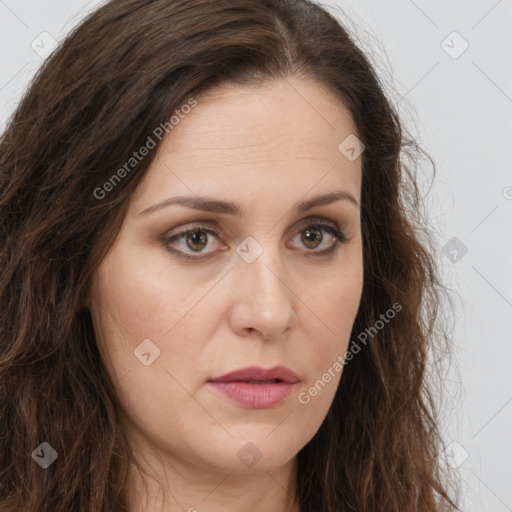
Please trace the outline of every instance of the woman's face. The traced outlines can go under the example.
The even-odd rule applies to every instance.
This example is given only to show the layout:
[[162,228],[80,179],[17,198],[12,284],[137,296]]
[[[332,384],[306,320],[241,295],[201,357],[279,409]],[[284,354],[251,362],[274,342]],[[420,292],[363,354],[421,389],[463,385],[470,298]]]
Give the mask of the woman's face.
[[[340,101],[316,83],[289,79],[256,89],[223,86],[207,96],[196,97],[197,105],[168,134],[146,176],[133,196],[120,236],[96,272],[89,302],[100,352],[115,384],[115,390],[130,426],[130,435],[143,452],[153,451],[174,467],[185,465],[233,472],[268,471],[293,462],[293,457],[314,436],[328,412],[341,376],[340,360],[347,348],[361,296],[363,276],[360,212],[361,158],[348,149],[356,130],[348,111]],[[333,200],[307,204],[330,194],[340,194]],[[339,230],[346,241],[340,243],[333,234]],[[248,367],[248,372],[222,376]],[[188,197],[181,204],[171,199]]]

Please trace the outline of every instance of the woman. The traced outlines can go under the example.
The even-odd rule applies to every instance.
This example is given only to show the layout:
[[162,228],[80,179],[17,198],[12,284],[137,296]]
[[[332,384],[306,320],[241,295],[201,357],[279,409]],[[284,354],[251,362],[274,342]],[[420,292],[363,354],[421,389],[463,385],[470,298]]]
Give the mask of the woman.
[[422,226],[415,177],[403,159],[405,145],[419,149],[403,137],[399,119],[385,97],[373,68],[336,19],[311,1],[254,0],[214,1],[112,0],[89,16],[42,67],[9,123],[0,143],[2,240],[1,311],[1,427],[0,510],[5,511],[294,511],[383,511],[434,512],[454,509],[438,460],[441,447],[435,405],[426,376],[427,350],[435,343],[434,328],[441,292],[433,257],[419,238]]

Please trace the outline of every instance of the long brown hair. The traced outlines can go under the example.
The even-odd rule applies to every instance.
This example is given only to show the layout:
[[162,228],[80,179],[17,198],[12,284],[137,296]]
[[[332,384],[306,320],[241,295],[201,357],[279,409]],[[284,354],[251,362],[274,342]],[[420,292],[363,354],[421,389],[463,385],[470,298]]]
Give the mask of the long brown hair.
[[[359,344],[360,351],[346,366],[333,403],[318,433],[298,454],[298,497],[302,512],[434,512],[454,510],[438,455],[442,447],[437,407],[426,373],[429,349],[448,349],[446,337],[439,336],[435,327],[443,291],[428,239],[414,167],[422,150],[406,136],[371,64],[333,14],[308,0],[112,0],[91,14],[71,33],[39,70],[0,139],[0,453],[0,509],[4,512],[105,512],[129,510],[122,491],[132,459],[128,441],[123,433],[113,385],[99,357],[89,311],[82,305],[93,273],[118,235],[130,198],[155,156],[154,150],[108,188],[108,194],[97,193],[146,141],[152,133],[193,97],[223,83],[257,85],[293,76],[315,80],[336,93],[350,110],[364,146],[361,208],[365,279],[360,308],[353,328],[352,345]],[[374,324],[396,302],[403,309],[366,344],[357,343],[357,335]],[[58,460],[43,471],[30,454],[45,441],[58,453]]]

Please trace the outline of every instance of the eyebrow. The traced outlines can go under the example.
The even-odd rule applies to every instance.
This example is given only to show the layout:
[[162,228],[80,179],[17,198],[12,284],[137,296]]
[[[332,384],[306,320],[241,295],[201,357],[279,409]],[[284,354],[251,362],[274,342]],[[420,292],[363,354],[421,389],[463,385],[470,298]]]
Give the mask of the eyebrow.
[[[222,201],[209,196],[200,195],[194,196],[180,196],[168,198],[145,209],[136,216],[142,217],[161,209],[173,205],[182,205],[197,210],[211,213],[232,215],[240,217],[244,216],[245,212],[245,208],[240,204],[236,202],[232,202]],[[342,191],[337,191],[321,195],[295,205],[294,209],[296,213],[302,213],[315,207],[329,204],[341,200],[346,200],[359,207],[357,200],[350,193]]]

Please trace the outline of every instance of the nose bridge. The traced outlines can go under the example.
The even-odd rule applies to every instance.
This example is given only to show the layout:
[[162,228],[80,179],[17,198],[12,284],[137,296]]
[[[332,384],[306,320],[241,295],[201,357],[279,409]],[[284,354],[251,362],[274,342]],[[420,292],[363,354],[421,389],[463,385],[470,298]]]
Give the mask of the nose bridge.
[[236,249],[240,256],[236,261],[234,269],[234,275],[236,291],[235,318],[239,328],[260,330],[267,338],[276,337],[293,325],[295,316],[293,301],[293,294],[286,283],[286,274],[279,249],[273,246],[269,240],[273,237],[268,237],[269,242],[259,242],[249,237]]
[[240,279],[246,279],[250,282],[250,286],[262,297],[265,297],[266,300],[273,297],[277,299],[276,295],[287,295],[283,281],[284,275],[284,270],[281,259],[281,255],[278,248],[273,247],[270,236],[267,242],[259,242],[251,237],[247,237],[250,238],[240,245],[238,251],[240,258],[244,261],[238,261]]

